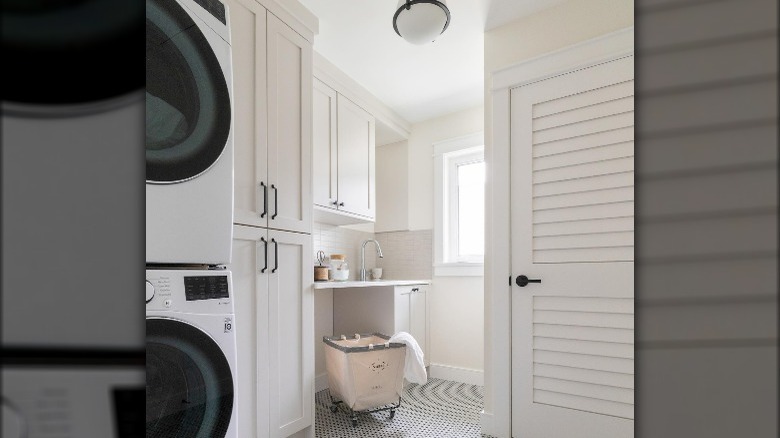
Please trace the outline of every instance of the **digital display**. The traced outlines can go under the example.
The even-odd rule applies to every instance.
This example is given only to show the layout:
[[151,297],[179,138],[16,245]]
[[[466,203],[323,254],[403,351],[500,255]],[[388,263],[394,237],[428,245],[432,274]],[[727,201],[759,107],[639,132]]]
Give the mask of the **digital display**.
[[185,275],[184,280],[186,301],[190,301],[229,298],[228,281],[227,276],[200,276],[186,277]]

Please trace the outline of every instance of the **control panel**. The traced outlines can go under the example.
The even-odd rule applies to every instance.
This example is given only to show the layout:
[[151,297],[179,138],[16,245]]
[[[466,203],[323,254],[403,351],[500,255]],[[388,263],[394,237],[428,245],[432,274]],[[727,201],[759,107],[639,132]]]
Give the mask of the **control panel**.
[[233,313],[231,302],[231,274],[227,271],[165,270],[146,270],[146,311],[156,311],[189,312],[196,313]]

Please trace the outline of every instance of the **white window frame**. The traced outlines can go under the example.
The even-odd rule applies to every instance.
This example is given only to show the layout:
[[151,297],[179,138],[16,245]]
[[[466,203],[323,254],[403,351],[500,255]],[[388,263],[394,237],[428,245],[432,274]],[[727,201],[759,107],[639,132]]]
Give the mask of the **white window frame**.
[[457,166],[473,162],[484,161],[484,132],[479,132],[472,134],[439,142],[433,144],[434,158],[434,197],[435,201],[434,210],[434,276],[484,276],[484,264],[483,259],[458,259],[458,248],[450,243],[451,230],[457,230],[458,209],[457,202]]

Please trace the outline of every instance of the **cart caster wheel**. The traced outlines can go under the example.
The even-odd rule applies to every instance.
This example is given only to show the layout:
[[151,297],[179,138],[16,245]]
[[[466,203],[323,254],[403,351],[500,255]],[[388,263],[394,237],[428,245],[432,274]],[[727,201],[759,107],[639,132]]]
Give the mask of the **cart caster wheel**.
[[357,423],[357,418],[352,418],[351,423],[353,427],[357,427],[358,421]]
[[389,418],[392,419],[394,418],[396,412],[394,411],[396,410],[390,410],[390,414]]
[[336,413],[338,410],[338,406],[336,405],[332,405],[330,406],[330,410],[332,413]]

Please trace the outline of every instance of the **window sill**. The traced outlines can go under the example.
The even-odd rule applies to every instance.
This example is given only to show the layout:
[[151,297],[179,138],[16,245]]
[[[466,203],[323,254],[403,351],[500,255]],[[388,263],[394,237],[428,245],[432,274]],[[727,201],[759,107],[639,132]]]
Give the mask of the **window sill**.
[[434,276],[438,276],[440,277],[445,276],[468,277],[480,277],[484,276],[484,263],[440,263],[434,265]]

